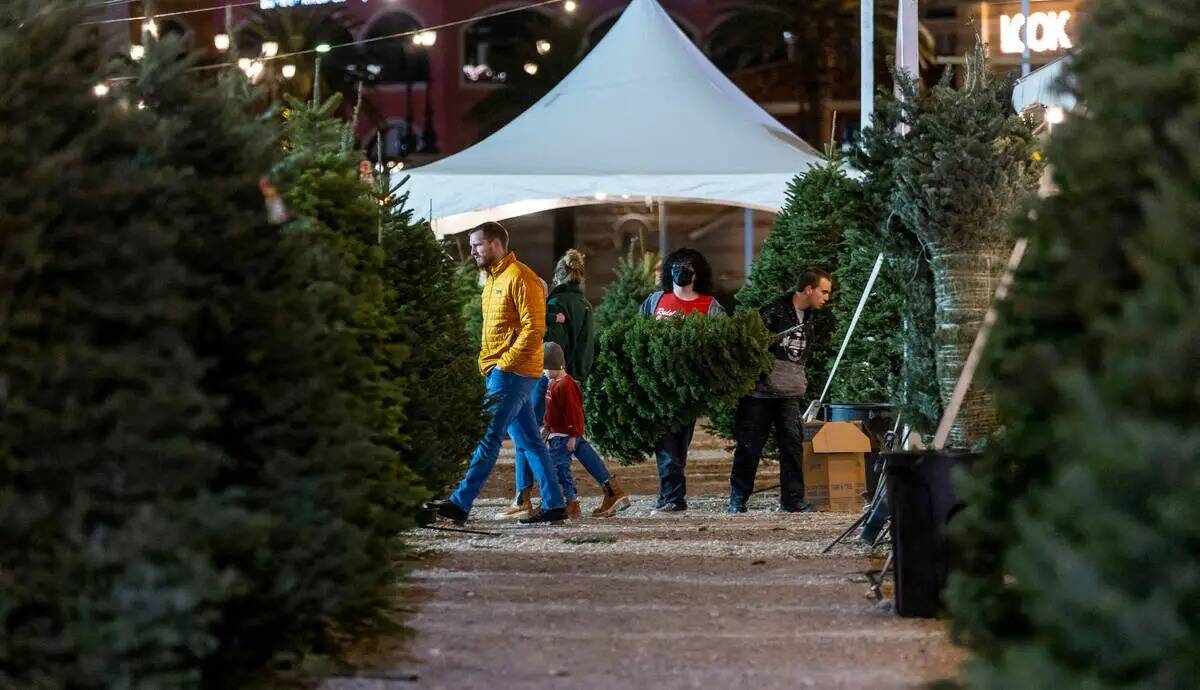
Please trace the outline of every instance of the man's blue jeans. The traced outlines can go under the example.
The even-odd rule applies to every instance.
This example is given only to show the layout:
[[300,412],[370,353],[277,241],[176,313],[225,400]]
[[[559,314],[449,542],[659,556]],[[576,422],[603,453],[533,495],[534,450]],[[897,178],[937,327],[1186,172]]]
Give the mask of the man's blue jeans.
[[[514,465],[516,487],[518,494],[531,488],[533,484],[533,479],[525,449],[518,444],[513,443],[517,445]],[[545,400],[549,381],[548,377],[542,376],[532,390],[530,400],[536,424],[540,427],[544,419],[545,411]],[[542,443],[539,437],[539,444]]]
[[486,376],[486,390],[492,415],[484,435],[476,449],[465,476],[458,488],[450,497],[450,501],[468,513],[495,465],[503,439],[507,433],[518,447],[524,448],[542,497],[542,509],[547,510],[563,508],[565,504],[546,448],[539,437],[539,427],[535,422],[529,394],[536,382],[534,378],[502,371],[496,366]]
[[577,458],[587,471],[600,485],[604,485],[610,477],[601,457],[585,438],[578,436],[574,453],[568,450],[568,437],[557,436],[549,439],[549,452],[566,502],[577,499],[577,490],[571,470],[572,455]]

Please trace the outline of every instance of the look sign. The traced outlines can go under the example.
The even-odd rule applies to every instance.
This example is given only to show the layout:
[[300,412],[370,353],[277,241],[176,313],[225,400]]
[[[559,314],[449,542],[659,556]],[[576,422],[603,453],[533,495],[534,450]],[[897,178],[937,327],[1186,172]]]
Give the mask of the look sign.
[[1006,53],[1023,53],[1025,46],[1023,38],[1028,37],[1030,52],[1048,52],[1071,48],[1072,43],[1067,33],[1067,25],[1072,16],[1067,10],[1057,12],[1034,12],[1028,16],[1028,27],[1026,31],[1026,17],[1019,13],[1011,15],[1001,15],[1000,22],[1001,52]]

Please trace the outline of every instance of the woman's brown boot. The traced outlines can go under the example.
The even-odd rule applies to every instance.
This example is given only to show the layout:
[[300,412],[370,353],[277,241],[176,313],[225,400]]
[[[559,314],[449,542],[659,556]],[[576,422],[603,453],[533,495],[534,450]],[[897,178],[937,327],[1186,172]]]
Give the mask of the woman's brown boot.
[[617,512],[627,509],[631,505],[631,501],[621,488],[615,476],[611,476],[608,482],[603,485],[604,498],[600,506],[591,512],[591,517],[610,517],[615,516]]

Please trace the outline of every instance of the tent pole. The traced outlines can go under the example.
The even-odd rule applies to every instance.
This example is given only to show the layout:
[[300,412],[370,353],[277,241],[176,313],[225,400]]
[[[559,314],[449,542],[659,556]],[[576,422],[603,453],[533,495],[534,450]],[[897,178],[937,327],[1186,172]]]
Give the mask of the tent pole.
[[754,213],[752,208],[744,208],[743,246],[744,252],[744,279],[747,281],[750,275],[754,252]]
[[861,47],[860,60],[860,132],[865,132],[870,126],[874,104],[873,100],[874,92],[874,0],[861,0],[860,11],[860,43]]
[[668,246],[668,227],[666,203],[661,198],[658,202],[658,221],[659,227],[658,248],[661,259],[666,257]]
[[1022,42],[1021,75],[1026,76],[1030,73],[1031,69],[1030,62],[1030,51],[1029,42],[1032,35],[1029,18],[1030,16],[1030,0],[1021,0],[1021,4],[1020,11],[1024,20],[1022,26],[1021,38]]

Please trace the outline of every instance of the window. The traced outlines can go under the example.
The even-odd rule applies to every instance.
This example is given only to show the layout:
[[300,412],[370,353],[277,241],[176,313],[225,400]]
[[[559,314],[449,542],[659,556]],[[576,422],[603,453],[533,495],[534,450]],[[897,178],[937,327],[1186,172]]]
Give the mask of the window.
[[536,11],[495,16],[477,21],[469,25],[464,33],[462,64],[463,78],[466,82],[503,83],[513,74],[539,58],[538,43],[548,36],[558,35],[562,30],[556,25],[556,20],[545,14]]
[[[410,37],[403,37],[384,40],[366,44],[363,58],[368,64],[379,66],[378,81],[384,83],[428,82],[429,72],[428,48],[415,45]],[[418,30],[422,27],[412,15],[402,12],[390,12],[379,18],[371,24],[364,38],[369,39]]]

